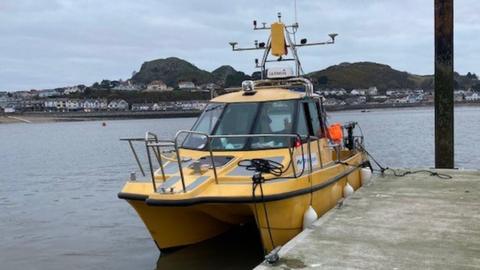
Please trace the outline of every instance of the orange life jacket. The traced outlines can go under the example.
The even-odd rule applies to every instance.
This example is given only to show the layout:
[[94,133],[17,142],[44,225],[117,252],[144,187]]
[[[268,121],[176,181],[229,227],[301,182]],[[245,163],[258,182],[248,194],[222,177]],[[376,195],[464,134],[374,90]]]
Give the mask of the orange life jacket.
[[343,132],[342,125],[339,123],[332,123],[328,128],[328,138],[332,140],[335,143],[341,144],[343,137]]

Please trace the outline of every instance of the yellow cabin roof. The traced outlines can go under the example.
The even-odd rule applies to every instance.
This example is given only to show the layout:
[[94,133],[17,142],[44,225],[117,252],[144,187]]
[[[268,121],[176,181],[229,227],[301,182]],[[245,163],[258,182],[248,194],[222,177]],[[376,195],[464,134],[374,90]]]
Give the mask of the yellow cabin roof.
[[259,102],[280,100],[301,99],[306,95],[304,93],[291,91],[287,89],[277,88],[272,88],[270,89],[258,89],[254,95],[244,95],[244,91],[239,91],[219,96],[211,100],[211,102],[231,103],[248,102]]

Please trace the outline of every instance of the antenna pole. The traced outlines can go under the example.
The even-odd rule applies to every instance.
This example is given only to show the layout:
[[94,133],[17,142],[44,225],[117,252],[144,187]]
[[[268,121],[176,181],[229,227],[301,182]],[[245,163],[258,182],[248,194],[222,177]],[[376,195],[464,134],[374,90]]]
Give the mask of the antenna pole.
[[299,23],[298,22],[297,15],[297,0],[294,0],[294,14],[295,24]]

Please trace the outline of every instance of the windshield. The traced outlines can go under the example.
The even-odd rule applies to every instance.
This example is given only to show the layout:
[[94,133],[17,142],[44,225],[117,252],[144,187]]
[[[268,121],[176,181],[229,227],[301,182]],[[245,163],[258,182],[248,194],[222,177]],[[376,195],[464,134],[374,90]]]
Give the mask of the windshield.
[[[288,101],[279,101],[263,103],[260,111],[259,116],[253,131],[254,134],[292,134],[293,131],[292,126],[295,109],[296,101],[292,100]],[[251,148],[253,149],[272,148],[287,147],[289,143],[289,138],[285,137],[280,137],[268,136],[266,137],[257,137],[251,139]]]
[[[258,134],[289,134],[293,133],[292,125],[297,102],[293,100],[281,101],[255,103],[232,103],[227,105],[220,103],[213,103],[208,105],[192,129],[194,131],[204,133],[211,135],[235,135]],[[213,138],[211,141],[212,150],[242,150],[255,149],[278,148],[289,146],[290,139],[286,137],[269,136],[252,138],[244,137],[227,137],[221,138]],[[195,134],[189,134],[183,143],[183,147],[194,149],[203,149],[207,147],[207,137]]]
[[[233,135],[250,134],[259,103],[234,103],[227,106],[218,125],[214,133],[216,135]],[[227,149],[226,150],[243,149],[248,139],[247,137],[227,138],[217,138],[212,140],[212,148],[215,149]]]
[[[194,131],[207,134],[211,134],[226,104],[220,103],[211,103],[206,107],[192,129]],[[183,147],[193,149],[203,149],[206,145],[206,137],[201,135],[195,134],[188,134],[183,143]]]

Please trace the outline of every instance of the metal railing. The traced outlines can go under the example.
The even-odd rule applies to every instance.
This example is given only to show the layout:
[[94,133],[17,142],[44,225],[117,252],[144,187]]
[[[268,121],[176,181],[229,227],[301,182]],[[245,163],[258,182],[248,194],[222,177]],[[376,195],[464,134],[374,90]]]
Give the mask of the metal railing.
[[[210,167],[213,171],[215,182],[218,185],[218,176],[217,167],[215,164],[214,151],[230,151],[227,149],[212,149],[212,141],[216,139],[227,138],[259,138],[266,137],[287,138],[296,139],[290,141],[289,147],[278,147],[288,149],[290,161],[287,163],[292,165],[293,178],[296,178],[304,174],[306,162],[305,161],[304,144],[306,144],[309,164],[309,173],[313,172],[312,152],[311,145],[312,140],[316,141],[317,151],[318,151],[320,168],[323,168],[322,151],[320,144],[320,138],[315,136],[302,136],[298,134],[250,134],[228,135],[210,135],[205,133],[187,130],[181,130],[176,133],[174,140],[160,140],[156,134],[147,131],[144,138],[123,138],[119,140],[128,142],[138,166],[143,176],[146,176],[145,172],[134,146],[132,142],[143,142],[145,146],[150,174],[154,192],[157,192],[157,185],[155,177],[155,172],[151,154],[153,152],[160,169],[163,182],[167,181],[164,165],[164,158],[161,153],[166,153],[162,149],[167,148],[174,149],[168,152],[175,152],[176,160],[168,160],[177,163],[183,192],[187,191],[183,169],[183,163],[189,159],[182,159],[180,152],[180,147],[188,137],[184,137],[183,141],[179,142],[180,135],[184,134],[191,135],[195,135],[205,137],[206,142],[202,149],[195,149],[201,151],[207,148],[211,163]],[[298,175],[293,155],[296,147],[300,147],[302,160],[302,171]],[[337,162],[340,160],[339,145],[328,145],[332,148],[337,151]],[[363,145],[363,136],[353,136],[357,144]],[[278,149],[276,148],[260,148],[254,150],[271,149]],[[296,145],[298,141],[302,142],[300,146]],[[354,151],[358,150],[355,147]]]
[[[157,135],[147,131],[144,138],[123,138],[119,140],[128,142],[138,166],[143,176],[146,176],[144,170],[134,146],[133,147],[133,142],[143,142],[145,146],[152,184],[155,192],[157,192],[157,185],[155,179],[155,172],[151,156],[151,152],[153,152],[159,165],[164,183],[166,179],[164,163],[162,156],[162,148],[173,148],[176,153],[176,161],[178,166],[183,192],[187,191],[185,183],[185,180],[182,163],[186,160],[182,160],[180,153],[180,144],[179,139],[182,134],[202,136],[206,138],[206,147],[208,151],[211,162],[211,166],[216,184],[218,184],[218,174],[213,152],[212,141],[216,139],[227,138],[256,138],[267,137],[288,138],[292,138],[303,143],[303,139],[307,139],[308,145],[308,156],[310,167],[310,173],[312,170],[312,159],[310,147],[311,138],[319,140],[317,137],[309,136],[303,137],[298,134],[251,134],[229,135],[210,135],[205,133],[187,130],[181,130],[176,133],[174,140],[159,140]],[[288,148],[290,160],[288,164],[292,164],[293,177],[298,177],[297,171],[294,164],[293,154],[295,150],[295,144],[290,139],[290,146],[280,148]],[[303,168],[300,175],[304,174],[305,164],[305,157],[303,147],[300,147],[301,151]],[[317,144],[320,157],[320,164],[322,164],[320,146],[319,142],[317,140]],[[214,151],[225,151],[225,149],[217,149]]]
[[169,140],[159,140],[157,135],[150,132],[146,132],[145,138],[121,138],[120,141],[127,141],[133,154],[139,169],[143,176],[146,176],[144,170],[134,146],[133,147],[133,142],[140,142],[144,143],[146,151],[150,172],[153,188],[156,193],[157,189],[155,178],[155,172],[153,168],[153,164],[150,151],[151,148],[154,153],[161,170],[163,180],[165,183],[166,179],[164,168],[164,161],[163,163],[161,148],[164,147],[174,147],[173,141]]

